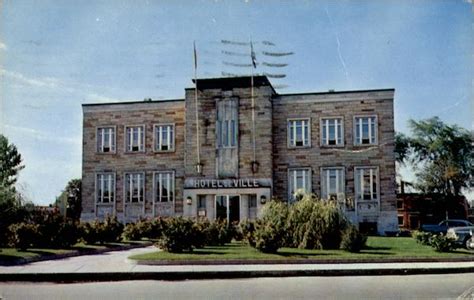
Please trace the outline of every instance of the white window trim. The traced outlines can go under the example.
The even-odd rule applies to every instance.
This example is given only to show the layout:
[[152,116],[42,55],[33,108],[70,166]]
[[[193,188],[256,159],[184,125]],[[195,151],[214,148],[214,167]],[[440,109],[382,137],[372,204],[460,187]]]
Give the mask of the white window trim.
[[[343,186],[342,191],[343,189],[344,198],[346,194],[345,174],[345,168],[343,167],[323,167],[322,166],[320,175],[321,177],[321,198],[323,198],[323,177],[324,171],[330,170],[334,170],[334,169],[343,171],[342,172],[342,179],[341,179]],[[326,193],[329,189],[328,190],[329,185],[329,181],[327,177],[326,180]],[[336,190],[339,184],[339,180],[336,180]]]
[[[290,186],[290,181],[293,181],[293,185],[295,186],[296,180],[296,178],[291,176],[292,171],[303,170],[305,170],[309,172],[309,181],[308,192],[311,193],[312,191],[312,169],[309,167],[294,167],[292,168],[288,168],[287,178],[288,180],[287,184],[288,204],[293,197],[292,193],[291,195]],[[305,175],[303,178],[303,187],[305,184]]]
[[[330,116],[326,117],[321,117],[320,120],[320,146],[323,147],[343,147],[345,146],[345,142],[344,117],[342,116]],[[335,133],[336,137],[336,144],[334,145],[325,144],[323,138],[323,134],[324,126],[323,126],[326,120],[336,120],[336,119],[340,121],[341,123],[341,143],[337,145],[337,128]],[[328,128],[326,128],[326,135],[328,138],[328,132],[329,132]]]
[[[116,177],[116,173],[114,172],[109,172],[104,171],[100,172],[95,172],[94,175],[94,212],[95,216],[98,216],[98,207],[101,206],[107,207],[112,205],[113,207],[113,214],[117,213],[116,212],[116,202],[117,192]],[[97,176],[101,174],[113,174],[114,190],[114,197],[112,202],[105,203],[101,202],[98,202],[97,188],[98,186],[97,180]]]
[[[173,170],[161,170],[159,171],[154,171],[153,174],[153,182],[152,186],[153,190],[152,196],[153,210],[153,215],[155,215],[155,207],[156,203],[171,203],[174,208],[174,204],[176,196],[176,180],[175,171]],[[171,182],[173,195],[171,200],[167,202],[156,201],[157,196],[156,193],[156,187],[157,175],[162,174],[164,173],[171,173]]]
[[[125,125],[124,128],[124,147],[125,151],[124,152],[128,154],[131,153],[143,153],[145,152],[146,144],[146,125],[144,124],[138,124],[136,125]],[[138,151],[133,151],[129,150],[129,148],[127,144],[127,138],[128,140],[127,133],[127,129],[132,127],[142,127],[143,137],[143,142],[142,149]]]
[[[103,154],[115,154],[117,151],[117,126],[113,125],[103,125],[99,126],[96,126],[95,134],[96,146],[96,153]],[[103,150],[104,143],[102,142],[102,145],[101,150],[103,151],[99,151],[98,131],[101,129],[105,129],[106,128],[113,128],[114,132],[114,136],[113,151],[105,152]],[[102,136],[102,140],[103,140],[103,134]]]
[[[379,130],[378,127],[378,116],[375,114],[371,114],[369,115],[354,115],[353,118],[353,145],[356,146],[361,146],[361,147],[365,146],[369,146],[378,145],[378,134]],[[363,144],[358,142],[357,137],[357,121],[355,121],[359,118],[375,118],[374,123],[375,121],[375,125],[374,127],[375,131],[374,136],[374,143]],[[370,140],[371,134],[371,128],[370,123],[368,129],[369,136],[369,140]],[[359,131],[361,137],[362,135],[362,126],[359,126]]]
[[[291,149],[298,148],[311,148],[311,118],[288,118],[286,123],[287,137],[287,147]],[[294,122],[292,121],[307,121],[308,123],[308,143],[309,144],[300,146],[292,145],[291,144],[290,126],[290,122]],[[305,130],[303,125],[302,130],[302,135],[304,139]],[[296,127],[294,127],[294,134],[296,140]]]
[[[175,123],[155,123],[157,124],[153,124],[153,149],[155,153],[170,152],[174,152],[175,150],[176,132],[176,128]],[[157,137],[157,132],[158,128],[164,126],[171,126],[172,128],[173,134],[173,138],[170,142],[171,144],[171,148],[167,150],[165,150],[157,149],[156,139]],[[167,138],[169,139],[169,134],[168,132]],[[160,138],[161,140],[161,136],[160,134]]]
[[[380,205],[380,176],[379,167],[377,166],[358,166],[354,167],[354,180],[355,195],[356,203],[359,202],[368,202],[377,201]],[[375,168],[376,176],[376,185],[377,189],[376,194],[377,198],[375,199],[368,200],[360,199],[359,195],[361,191],[363,191],[364,184],[363,186],[363,180],[359,183],[355,182],[357,179],[361,180],[360,177],[358,178],[358,171],[362,169],[370,169],[371,173],[372,173]],[[371,184],[371,195],[373,195],[373,184]],[[359,188],[359,192],[357,189],[357,185],[360,184]],[[372,176],[371,179],[372,181]]]
[[[139,204],[143,204],[145,203],[146,189],[146,176],[145,172],[136,172],[130,171],[132,172],[124,172],[123,181],[123,198],[124,208],[125,210],[125,205],[132,204],[138,205]],[[141,200],[137,202],[133,202],[132,203],[131,198],[127,198],[127,187],[126,189],[127,181],[127,175],[129,175],[130,174],[142,174],[143,178],[142,183],[143,194],[141,194]]]

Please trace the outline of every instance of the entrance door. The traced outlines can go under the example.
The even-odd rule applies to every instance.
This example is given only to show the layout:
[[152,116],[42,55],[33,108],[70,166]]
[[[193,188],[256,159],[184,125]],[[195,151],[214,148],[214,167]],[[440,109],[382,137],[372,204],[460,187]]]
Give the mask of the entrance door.
[[215,199],[216,199],[216,219],[226,220],[229,222],[239,222],[240,218],[240,196],[221,195],[217,195]]

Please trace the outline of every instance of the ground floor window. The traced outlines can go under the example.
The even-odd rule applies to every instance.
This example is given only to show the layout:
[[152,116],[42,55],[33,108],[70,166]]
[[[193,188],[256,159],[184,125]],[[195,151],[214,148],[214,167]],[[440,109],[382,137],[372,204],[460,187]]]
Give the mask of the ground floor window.
[[115,201],[115,173],[97,173],[96,176],[96,203],[111,203]]
[[345,196],[345,185],[344,172],[344,168],[329,168],[321,168],[321,199],[333,199],[343,201]]
[[378,200],[378,191],[379,187],[378,180],[378,167],[355,167],[355,185],[356,199],[360,201],[361,200]]
[[289,194],[288,196],[290,201],[295,201],[297,194],[306,193],[311,193],[311,168],[296,168],[294,169],[290,169],[288,173],[288,188]]
[[174,201],[175,193],[175,179],[174,172],[170,171],[164,172],[154,172],[154,192],[155,202],[170,202]]
[[145,193],[145,174],[141,172],[137,172],[133,173],[125,173],[125,201],[132,203],[143,202]]

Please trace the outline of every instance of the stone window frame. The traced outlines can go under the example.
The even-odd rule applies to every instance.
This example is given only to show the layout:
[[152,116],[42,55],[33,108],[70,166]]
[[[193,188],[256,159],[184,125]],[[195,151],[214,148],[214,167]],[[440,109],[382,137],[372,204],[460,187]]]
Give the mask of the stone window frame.
[[[113,125],[102,125],[100,126],[96,126],[95,134],[96,138],[96,153],[103,154],[115,154],[117,151],[117,146],[116,148],[117,142],[117,126]],[[101,135],[102,137],[102,143],[103,144],[99,145],[99,130],[108,129],[113,129],[113,145],[111,145],[112,151],[103,151],[104,147],[103,140],[104,133],[103,135],[103,131]]]
[[[108,205],[113,204],[115,208],[116,198],[116,188],[117,190],[116,183],[116,173],[114,172],[105,171],[101,171],[99,172],[95,172],[94,175],[94,184],[95,182],[94,189],[94,196],[95,206],[100,205]],[[100,175],[112,175],[112,182],[113,188],[110,190],[113,190],[113,198],[111,201],[105,202],[103,201],[103,189],[101,189],[102,192],[100,196],[101,199],[99,199],[98,190],[98,176]],[[103,180],[101,180],[101,186],[104,185],[102,184]]]
[[[145,153],[146,151],[146,125],[144,124],[137,124],[135,125],[124,125],[124,147],[125,151],[123,151],[127,154],[140,153]],[[143,140],[142,148],[137,151],[135,151],[129,150],[128,143],[127,145],[128,138],[127,129],[134,127],[141,127],[142,129],[142,136],[143,134],[142,142]]]
[[[297,200],[294,197],[291,192],[290,183],[292,181],[294,185],[295,177],[294,175],[292,179],[291,173],[294,171],[303,170],[304,170],[308,172],[309,184],[306,191],[307,193],[311,193],[312,191],[312,168],[310,167],[291,167],[293,168],[288,168],[287,175],[288,183],[287,181],[288,195],[288,203],[293,202]],[[303,180],[305,177],[304,175]]]
[[[126,204],[143,203],[145,202],[146,192],[146,175],[144,171],[126,171],[128,172],[124,172],[123,183],[123,193],[124,205]],[[132,174],[140,174],[144,177],[141,183],[142,187],[142,193],[139,193],[139,196],[141,196],[138,201],[132,201],[132,193],[128,199],[127,195],[127,190],[128,192],[127,185],[127,175],[131,175]]]
[[[153,191],[152,195],[153,199],[153,206],[157,203],[170,203],[174,204],[176,197],[176,175],[174,170],[154,170],[152,178],[153,182],[152,187],[153,185]],[[172,190],[171,188],[172,194],[172,199],[167,201],[161,201],[161,199],[157,199],[157,195],[156,190],[157,186],[157,175],[160,174],[167,174],[170,173],[171,175],[171,180]]]
[[[338,178],[342,184],[342,190],[344,195],[344,199],[335,199],[339,202],[340,201],[345,201],[346,192],[345,173],[345,167],[337,166],[326,166],[320,168],[321,195],[321,199],[330,199],[327,197],[325,197],[325,192],[327,188],[328,183],[327,182],[327,177],[324,181],[324,175],[325,171],[334,170],[342,171],[341,177],[340,179]],[[324,187],[323,183],[326,179],[326,187]],[[336,185],[338,182],[338,180],[336,180]],[[337,194],[341,194],[342,193],[335,193]]]
[[[344,117],[342,116],[328,116],[326,117],[320,117],[320,146],[323,147],[344,147],[345,145],[345,134]],[[323,136],[324,126],[325,120],[340,120],[341,132],[341,143],[338,144],[336,138],[336,144],[334,144],[324,143]],[[336,136],[337,134],[337,129],[335,134]],[[329,132],[328,128],[326,131]]]
[[[354,115],[353,118],[353,145],[356,146],[369,146],[378,145],[378,133],[379,129],[378,122],[378,115],[376,114],[367,114],[363,115]],[[358,141],[357,134],[357,119],[361,119],[359,118],[374,118],[374,132],[372,132],[370,124],[368,127],[369,141],[369,143],[363,143]],[[371,139],[371,133],[375,134],[374,135],[374,141],[372,144]],[[362,129],[359,129],[359,133],[362,132]]]
[[[153,125],[153,150],[155,153],[174,152],[175,152],[176,131],[176,128],[175,123],[156,123],[154,124]],[[169,141],[171,145],[170,149],[166,150],[163,150],[157,149],[157,140],[156,142],[157,136],[157,130],[159,127],[163,127],[165,126],[171,126],[173,134],[172,139]]]
[[[377,201],[380,205],[380,187],[381,189],[380,182],[380,174],[379,167],[377,166],[355,166],[354,169],[354,197],[357,203],[358,202],[364,202]],[[376,199],[372,198],[374,194],[372,190],[371,194],[371,199],[365,199],[359,197],[361,188],[362,187],[358,185],[362,182],[357,182],[358,178],[360,180],[358,172],[360,170],[374,170],[377,172],[375,173],[376,179]],[[371,183],[373,181],[372,177],[371,179]],[[373,182],[372,184],[372,189],[373,187]]]
[[[287,149],[292,149],[311,148],[311,118],[309,117],[305,118],[303,117],[301,118],[287,118],[287,123],[286,127],[287,131]],[[302,128],[303,145],[299,146],[291,144],[291,136],[290,129],[291,127],[290,122],[294,122],[295,121],[307,121],[308,125],[308,144],[304,146],[304,125]],[[295,134],[296,132],[296,128],[295,130]]]

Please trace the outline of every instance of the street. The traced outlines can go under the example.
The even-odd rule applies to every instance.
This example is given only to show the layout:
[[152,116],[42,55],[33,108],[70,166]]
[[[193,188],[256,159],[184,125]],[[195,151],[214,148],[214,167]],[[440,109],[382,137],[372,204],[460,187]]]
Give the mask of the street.
[[0,283],[0,300],[20,299],[112,299],[116,300],[123,299],[395,299],[432,298],[455,299],[464,294],[465,299],[473,299],[474,287],[474,274],[470,273],[460,274],[397,276],[308,277],[270,278],[257,278],[225,280],[161,281],[132,281],[65,284],[43,283]]

